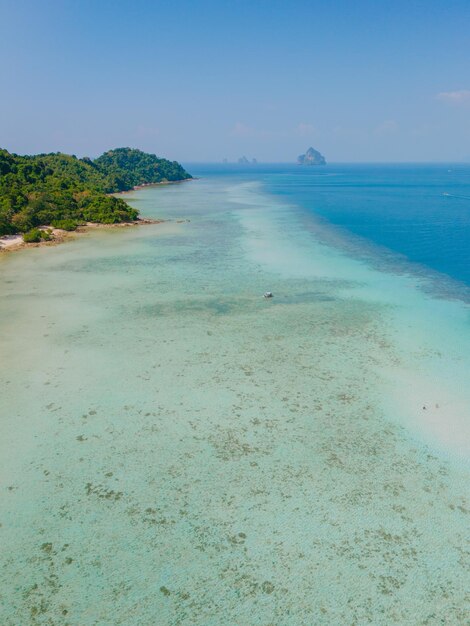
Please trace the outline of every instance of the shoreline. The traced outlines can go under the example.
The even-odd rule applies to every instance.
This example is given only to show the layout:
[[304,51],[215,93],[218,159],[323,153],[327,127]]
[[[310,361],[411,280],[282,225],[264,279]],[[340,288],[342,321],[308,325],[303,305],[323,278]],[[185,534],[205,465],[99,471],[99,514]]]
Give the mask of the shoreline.
[[32,243],[25,243],[21,234],[7,235],[0,237],[0,254],[5,253],[14,252],[28,248],[33,248],[51,246],[56,246],[72,240],[76,237],[94,230],[101,229],[109,229],[131,227],[158,224],[168,221],[162,219],[140,218],[131,222],[122,222],[114,224],[105,224],[92,222],[88,222],[73,231],[68,231],[47,226],[41,226],[38,230],[51,230],[51,240]]
[[[114,224],[105,224],[93,222],[88,222],[73,231],[68,231],[47,225],[39,226],[39,230],[50,231],[51,236],[50,240],[32,243],[28,243],[24,242],[22,234],[6,235],[0,237],[0,254],[10,252],[14,252],[28,248],[52,246],[55,246],[74,239],[76,235],[80,235],[95,229],[108,228],[117,228],[157,224],[168,221],[168,220],[137,217],[136,221],[122,222]],[[132,193],[132,192],[151,187],[163,186],[179,184],[193,180],[198,180],[193,176],[192,178],[174,181],[163,181],[155,183],[146,183],[136,186],[129,190],[108,194],[111,196],[118,196]],[[178,223],[188,220],[178,220]]]
[[191,177],[191,178],[173,181],[164,181],[153,183],[143,183],[143,184],[135,186],[131,189],[108,194],[114,196],[118,196],[132,193],[141,189],[151,188],[152,187],[174,185],[181,184],[187,182],[193,181],[199,179],[196,177]]

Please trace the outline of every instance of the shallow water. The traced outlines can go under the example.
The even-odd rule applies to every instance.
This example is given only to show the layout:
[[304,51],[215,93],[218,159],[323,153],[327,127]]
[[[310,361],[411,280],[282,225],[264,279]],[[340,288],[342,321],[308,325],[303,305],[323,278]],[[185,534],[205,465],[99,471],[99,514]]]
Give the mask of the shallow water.
[[[351,257],[346,248],[327,246],[317,223],[295,207],[270,194],[257,182],[233,174],[137,192],[130,197],[143,214],[172,219],[170,223],[133,229],[96,232],[65,245],[4,256],[0,259],[1,439],[1,624],[48,624],[289,625],[318,624],[470,624],[468,409],[466,378],[469,349],[468,311],[464,302],[431,296],[427,287],[435,279],[405,271],[380,271],[365,259]],[[272,301],[259,297],[266,289],[275,292]]]

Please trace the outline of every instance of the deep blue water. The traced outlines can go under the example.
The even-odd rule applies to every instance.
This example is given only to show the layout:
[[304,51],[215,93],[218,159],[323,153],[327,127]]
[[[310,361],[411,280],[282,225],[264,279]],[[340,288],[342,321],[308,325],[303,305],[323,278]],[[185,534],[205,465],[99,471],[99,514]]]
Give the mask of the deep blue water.
[[228,176],[249,180],[261,180],[268,192],[317,216],[346,234],[359,236],[371,243],[406,257],[410,261],[447,275],[470,286],[470,164],[408,164],[393,165],[339,164],[316,168],[301,167],[294,165],[260,165],[247,167],[232,165],[199,165],[187,165],[190,172],[197,176]]

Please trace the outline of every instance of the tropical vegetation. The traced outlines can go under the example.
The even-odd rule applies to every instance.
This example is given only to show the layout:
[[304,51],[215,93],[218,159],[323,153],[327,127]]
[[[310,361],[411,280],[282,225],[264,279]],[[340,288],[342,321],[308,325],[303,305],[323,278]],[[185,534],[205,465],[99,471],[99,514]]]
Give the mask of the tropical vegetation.
[[130,190],[139,185],[183,180],[191,178],[181,165],[135,149],[119,148],[105,153],[95,160],[59,153],[19,156],[0,148],[0,235],[34,232],[26,238],[40,238],[36,231],[39,226],[48,225],[73,231],[77,226],[86,222],[95,222],[110,224],[135,220],[139,213],[122,199],[109,194]]

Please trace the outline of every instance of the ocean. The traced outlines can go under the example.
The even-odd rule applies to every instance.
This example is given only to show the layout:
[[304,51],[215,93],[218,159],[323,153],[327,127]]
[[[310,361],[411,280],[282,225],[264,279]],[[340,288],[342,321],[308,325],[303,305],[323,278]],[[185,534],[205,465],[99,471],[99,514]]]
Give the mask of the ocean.
[[469,624],[470,406],[469,241],[470,167],[462,165],[329,165],[325,167],[188,165],[196,181],[135,191],[126,198],[146,216],[165,218],[164,224],[94,232],[55,248],[30,249],[0,257],[1,513],[1,623],[10,626],[33,624],[108,625],[125,624],[279,626],[355,624]]
[[243,166],[232,165],[188,166],[198,173],[211,176],[235,175],[240,178],[262,181],[264,188],[283,202],[292,204],[317,222],[322,221],[325,227],[324,237],[335,237],[335,244],[356,248],[356,255],[369,254],[369,260],[374,254],[381,263],[387,260],[396,266],[400,263],[413,264],[412,271],[436,272],[442,274],[441,280],[449,278],[461,283],[454,285],[459,298],[469,298],[465,288],[470,288],[470,164],[394,164],[390,165],[362,164],[342,164],[316,168],[300,167],[295,165]]

